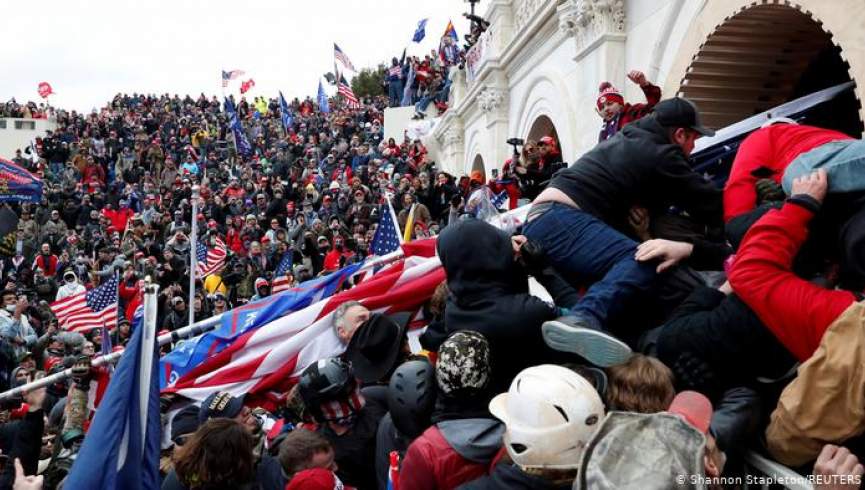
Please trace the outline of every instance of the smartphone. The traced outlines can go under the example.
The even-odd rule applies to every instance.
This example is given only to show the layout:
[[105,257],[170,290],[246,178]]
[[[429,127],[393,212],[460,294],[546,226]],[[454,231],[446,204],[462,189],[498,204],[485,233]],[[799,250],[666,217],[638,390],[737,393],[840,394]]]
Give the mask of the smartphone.
[[492,175],[494,179],[497,179],[499,174],[499,173],[498,169],[494,169],[496,168],[492,169]]

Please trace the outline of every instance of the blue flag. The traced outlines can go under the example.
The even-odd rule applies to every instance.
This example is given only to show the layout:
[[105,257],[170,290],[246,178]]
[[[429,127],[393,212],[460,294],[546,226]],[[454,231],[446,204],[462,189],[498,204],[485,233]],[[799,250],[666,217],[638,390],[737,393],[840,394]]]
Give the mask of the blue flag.
[[142,320],[138,318],[129,343],[118,364],[74,464],[63,488],[74,490],[112,490],[121,488],[135,490],[158,490],[161,486],[159,471],[160,447],[160,430],[159,395],[157,369],[158,352],[154,332],[143,327]]
[[361,262],[346,267],[332,274],[302,283],[299,288],[289,290],[231,310],[224,314],[219,325],[216,329],[184,342],[160,359],[159,377],[160,387],[165,388],[209,358],[226,348],[236,339],[247,332],[258,328],[280,317],[301,309],[330,296],[339,290],[345,280],[353,275],[363,266]]
[[324,113],[329,113],[329,107],[327,95],[324,91],[321,81],[319,83],[317,95],[318,103],[320,111]]
[[252,148],[244,133],[234,105],[229,98],[226,97],[224,104],[225,110],[229,118],[229,126],[233,133],[235,139],[237,151],[242,156],[248,156],[252,155]]
[[0,158],[0,181],[6,184],[0,187],[0,202],[33,202],[40,203],[42,199],[43,187],[42,181],[37,177],[25,169],[8,160]]
[[415,32],[412,39],[413,42],[418,43],[422,41],[425,36],[425,27],[428,20],[429,19],[425,18],[419,21]]
[[282,122],[285,130],[288,132],[293,123],[293,118],[291,114],[287,103],[281,91],[279,93],[279,97],[280,113]]

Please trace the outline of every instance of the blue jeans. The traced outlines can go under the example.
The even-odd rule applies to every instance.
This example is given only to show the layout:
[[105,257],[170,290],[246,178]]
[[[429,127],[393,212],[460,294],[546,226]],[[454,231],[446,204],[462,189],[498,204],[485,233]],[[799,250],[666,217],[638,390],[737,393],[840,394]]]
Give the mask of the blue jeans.
[[403,92],[403,84],[401,80],[388,81],[389,101],[389,107],[399,107],[402,98]]
[[606,326],[610,317],[623,313],[631,298],[650,289],[656,276],[655,265],[637,262],[634,257],[637,243],[586,212],[561,204],[553,204],[551,208],[528,223],[524,228],[524,235],[542,246],[551,263],[561,275],[574,286],[592,284],[578,303],[570,308],[572,313],[602,328]]

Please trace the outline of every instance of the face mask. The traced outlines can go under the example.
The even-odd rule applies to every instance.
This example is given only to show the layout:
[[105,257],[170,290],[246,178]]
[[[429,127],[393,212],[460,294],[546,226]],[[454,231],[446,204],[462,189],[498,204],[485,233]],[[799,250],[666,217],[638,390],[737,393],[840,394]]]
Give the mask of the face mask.
[[6,305],[5,307],[6,311],[10,312],[14,312],[16,308],[16,305],[12,304],[14,305]]
[[320,246],[319,249],[320,252],[324,253],[328,252],[328,247],[326,246]]

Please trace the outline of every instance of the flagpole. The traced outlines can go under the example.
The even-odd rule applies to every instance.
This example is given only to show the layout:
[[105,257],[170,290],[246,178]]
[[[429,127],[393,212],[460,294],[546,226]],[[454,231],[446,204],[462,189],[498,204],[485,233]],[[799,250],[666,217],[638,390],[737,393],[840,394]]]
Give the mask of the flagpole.
[[[390,196],[388,196],[387,199],[388,208],[391,215],[393,222],[396,227],[399,232],[399,226],[396,213],[392,205]],[[404,242],[403,234],[397,233],[401,245]]]
[[189,300],[187,304],[188,312],[188,326],[194,324],[194,305],[195,283],[197,272],[197,250],[198,246],[197,237],[197,224],[198,202],[200,189],[197,185],[192,187],[192,214],[191,235],[190,239],[191,243],[190,256],[189,291]]
[[[161,346],[173,343],[211,331],[221,324],[223,316],[230,315],[232,310],[226,312],[162,335],[156,338],[156,342]],[[63,371],[44,377],[24,385],[0,393],[0,402],[21,395],[26,392],[45,387],[64,380],[70,377],[72,373],[72,367]],[[405,257],[402,248],[388,254],[371,259],[363,265],[359,272],[400,260]],[[104,355],[94,357],[92,363],[93,368],[116,362],[123,354],[123,350]]]

